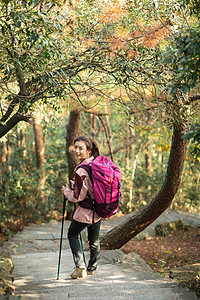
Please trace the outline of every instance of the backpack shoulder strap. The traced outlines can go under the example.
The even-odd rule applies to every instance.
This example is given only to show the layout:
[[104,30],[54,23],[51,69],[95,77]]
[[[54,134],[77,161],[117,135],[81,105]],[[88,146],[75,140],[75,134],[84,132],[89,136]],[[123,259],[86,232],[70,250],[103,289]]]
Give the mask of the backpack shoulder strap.
[[91,183],[93,184],[92,172],[92,168],[91,163],[87,163],[89,164],[83,164],[77,167],[76,170],[80,168],[83,168],[88,173]]

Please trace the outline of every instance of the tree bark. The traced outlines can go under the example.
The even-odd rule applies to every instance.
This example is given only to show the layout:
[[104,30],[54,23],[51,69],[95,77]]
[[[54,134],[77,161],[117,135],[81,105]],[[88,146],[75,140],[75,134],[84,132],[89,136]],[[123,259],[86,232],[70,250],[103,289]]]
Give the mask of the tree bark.
[[110,231],[101,239],[101,249],[117,249],[121,247],[130,240],[143,230],[160,216],[167,208],[171,203],[173,199],[177,192],[181,179],[187,146],[187,141],[180,138],[183,134],[185,127],[183,126],[174,124],[174,129],[173,133],[171,149],[169,157],[167,171],[164,180],[163,184],[159,191],[156,195],[143,209],[136,212],[132,213],[128,219],[121,224]]
[[67,127],[66,147],[66,152],[68,164],[68,173],[69,181],[74,179],[74,171],[77,165],[77,162],[74,155],[73,151],[74,145],[74,141],[76,138],[76,137],[80,135],[80,111],[76,110],[74,110],[70,112],[69,121]]
[[[133,126],[129,125],[130,136],[130,140],[136,138],[135,127],[133,127],[134,121],[135,123],[134,116],[132,115],[130,115],[130,122],[132,125]],[[129,152],[129,156],[130,162],[135,156],[135,143],[132,143],[129,147],[130,151]]]
[[7,138],[7,170],[10,171],[12,170],[11,164],[10,166],[9,163],[11,155],[11,140],[10,133]]
[[[41,170],[41,177],[40,182],[41,190],[44,190],[45,184],[45,135],[44,137],[42,131],[41,118],[40,113],[37,113],[35,116],[33,125],[35,138],[35,142],[36,160],[36,164],[37,168]],[[43,195],[42,196],[43,198]]]
[[98,116],[103,126],[106,138],[107,143],[109,150],[109,154],[105,155],[107,156],[110,156],[111,160],[114,161],[113,151],[112,148],[111,141],[109,133],[107,124],[100,115]]
[[[152,169],[152,145],[153,143],[151,138],[149,138],[149,142],[147,148],[147,150],[145,154],[145,164],[146,172],[149,177],[151,177]],[[149,191],[151,190],[151,186],[150,183],[147,187],[147,189],[145,193],[144,192],[144,197],[147,202]]]
[[5,173],[7,171],[11,171],[11,166],[9,164],[11,153],[10,139],[10,135],[7,136],[7,141],[3,141],[3,146],[0,158],[1,163],[3,172]]
[[8,121],[8,122],[4,124],[0,123],[0,138],[4,136],[5,135],[21,121],[30,122],[30,120],[31,116],[27,115],[24,115],[18,112],[12,116]]
[[26,155],[26,150],[25,145],[26,147],[25,137],[25,133],[24,135],[25,130],[24,128],[20,129],[17,128],[17,141],[18,149],[20,153],[20,154],[22,157]]
[[90,137],[94,140],[96,140],[97,127],[96,124],[96,115],[92,114],[89,114],[90,118]]
[[5,141],[3,141],[3,146],[1,156],[1,162],[2,168],[4,171],[4,172],[6,171],[7,163],[7,151],[8,153],[7,146],[7,142]]
[[108,107],[108,103],[106,102],[108,102],[105,98],[104,100],[104,105],[105,103],[104,107],[106,116],[105,117],[106,126],[108,135],[109,143],[109,147],[111,158],[114,161],[113,151],[112,138],[111,139],[112,135],[112,132],[110,124],[109,114]]
[[151,176],[152,168],[152,141],[150,138],[149,143],[147,148],[147,152],[145,154],[145,163],[146,173],[150,176]]
[[[130,146],[126,148],[126,166],[128,170],[130,167]],[[126,143],[128,143],[130,139],[130,127],[128,123],[126,127],[127,128],[126,135]]]

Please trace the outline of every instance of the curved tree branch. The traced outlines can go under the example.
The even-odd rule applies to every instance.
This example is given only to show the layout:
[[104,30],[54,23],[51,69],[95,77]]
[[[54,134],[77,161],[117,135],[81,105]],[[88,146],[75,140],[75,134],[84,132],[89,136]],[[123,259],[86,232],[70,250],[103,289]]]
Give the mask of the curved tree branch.
[[29,115],[24,115],[18,112],[12,116],[8,121],[6,124],[4,124],[0,123],[0,138],[4,136],[7,132],[13,128],[17,123],[21,121],[30,122],[30,120],[31,116]]
[[12,101],[11,102],[5,114],[3,114],[2,119],[1,117],[0,122],[6,122],[8,118],[9,118],[13,111],[15,107],[19,102],[20,101],[16,98]]

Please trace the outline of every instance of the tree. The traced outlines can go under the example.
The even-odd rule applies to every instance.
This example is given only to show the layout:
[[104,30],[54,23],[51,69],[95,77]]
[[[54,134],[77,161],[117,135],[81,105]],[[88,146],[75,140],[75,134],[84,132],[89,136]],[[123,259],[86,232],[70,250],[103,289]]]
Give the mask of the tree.
[[45,199],[44,198],[44,193],[43,191],[45,187],[45,134],[42,133],[42,124],[41,119],[42,121],[41,112],[37,111],[35,114],[33,125],[35,140],[35,144],[36,160],[36,164],[37,168],[41,171],[40,178],[41,198]]
[[194,124],[192,124],[190,129],[188,133],[184,134],[182,137],[183,139],[187,139],[191,141],[192,145],[192,148],[191,146],[190,151],[194,158],[200,161],[200,124],[196,123]]
[[118,226],[106,234],[101,240],[101,245],[102,249],[114,249],[119,248],[143,230],[155,220],[159,216],[164,212],[171,203],[178,189],[181,179],[185,157],[187,145],[187,141],[182,139],[183,132],[186,128],[182,125],[174,124],[174,130],[173,134],[171,150],[168,163],[167,172],[162,186],[159,191],[156,195],[143,209],[133,213],[128,219]]
[[[30,110],[36,101],[42,97],[46,98],[49,91],[53,89],[55,82],[53,77],[53,73],[49,74],[53,67],[49,67],[49,62],[55,62],[55,57],[60,58],[63,44],[59,43],[58,36],[61,31],[58,26],[57,14],[54,12],[49,15],[57,1],[43,1],[42,3],[33,1],[12,1],[1,1],[0,7],[1,11],[0,26],[1,45],[0,56],[0,69],[1,87],[3,93],[1,108],[0,133],[0,137],[4,136],[11,129],[20,121],[24,121],[28,122],[30,118]],[[54,33],[57,26],[57,34]],[[53,34],[55,39],[53,42]]]
[[[127,220],[104,236],[101,241],[101,247],[104,249],[112,249],[119,248],[140,232],[155,220],[170,204],[177,192],[181,179],[181,178],[187,145],[187,141],[183,141],[182,137],[187,127],[190,115],[187,111],[188,105],[191,105],[191,98],[189,98],[181,92],[189,92],[198,83],[199,75],[199,69],[197,66],[199,63],[199,54],[191,61],[189,46],[195,51],[196,47],[199,47],[197,42],[193,40],[191,35],[190,40],[185,49],[179,48],[176,44],[179,55],[176,55],[174,61],[171,54],[171,59],[167,61],[166,57],[164,51],[161,55],[165,58],[162,61],[162,68],[164,60],[167,62],[171,72],[167,71],[165,79],[169,78],[173,79],[172,84],[165,84],[165,86],[172,95],[172,97],[168,96],[166,99],[166,107],[170,108],[170,115],[172,119],[174,129],[170,155],[168,163],[167,172],[162,187],[153,199],[149,202],[145,208],[133,214]],[[141,72],[148,77],[151,72],[151,82],[157,82],[156,78],[159,73],[158,69],[156,69],[156,76],[152,80],[152,71],[149,70],[146,63],[146,70]],[[173,45],[173,38],[180,42],[182,38],[182,29],[172,37],[172,42],[169,46]],[[120,75],[124,77],[123,82],[130,81],[130,76],[125,77],[122,71]],[[183,70],[187,69],[187,77]],[[126,63],[126,71],[128,74],[128,68]],[[184,36],[184,43],[187,39]],[[161,79],[160,84],[162,85],[163,83]],[[165,73],[164,68],[162,73]],[[154,61],[156,62],[154,54]],[[143,79],[143,85],[145,82]],[[185,55],[185,60],[183,59]]]
[[[73,86],[75,84],[86,85],[78,75],[88,69],[93,71],[98,65],[98,48],[94,49],[84,47],[80,48],[79,38],[70,28],[70,22],[74,21],[69,17],[67,4],[61,7],[60,0],[38,2],[34,0],[29,1],[3,0],[0,4],[0,37],[1,41],[0,56],[0,75],[1,81],[0,85],[2,90],[0,128],[0,137],[2,137],[21,121],[29,122],[31,118],[31,113],[34,109],[34,105],[40,100],[45,103],[50,102],[54,108],[57,104],[58,98],[66,94],[71,94],[72,97],[77,94]],[[100,51],[100,56],[102,56],[102,48]]]
[[[185,19],[186,10],[181,15],[181,2],[174,0],[169,2],[163,1],[148,1],[100,2],[94,3],[83,0],[77,1],[69,8],[67,17],[61,13],[61,18],[65,19],[65,29],[62,22],[58,20],[57,7],[53,12],[53,7],[48,1],[36,6],[30,1],[30,8],[26,1],[17,2],[9,0],[9,6],[5,0],[1,8],[4,13],[1,20],[3,42],[2,61],[0,65],[2,69],[1,77],[5,103],[3,107],[0,131],[1,137],[21,119],[28,121],[30,117],[29,113],[38,100],[57,99],[63,95],[67,98],[76,98],[84,109],[92,108],[88,95],[95,94],[97,102],[103,97],[107,97],[110,101],[126,111],[127,115],[134,114],[136,122],[140,122],[140,117],[144,125],[148,112],[152,112],[152,118],[157,118],[157,114],[164,110],[166,111],[165,121],[170,126],[174,127],[173,141],[165,181],[159,192],[148,205],[131,220],[132,224],[130,228],[124,227],[124,237],[131,238],[132,231],[136,234],[162,213],[170,203],[177,191],[181,177],[186,147],[186,141],[180,138],[191,119],[189,110],[192,106],[191,98],[186,94],[198,81],[198,54],[191,63],[188,49],[189,45],[185,36],[186,48],[179,54],[178,49],[181,44],[181,37],[187,26]],[[181,70],[182,65],[187,69],[187,75],[191,78],[184,90],[184,77]],[[109,234],[110,239],[116,245],[117,234]],[[195,27],[196,17],[189,19],[191,27]],[[192,70],[186,68],[189,61],[194,70],[195,76],[191,75]],[[106,241],[106,236],[102,241],[103,246],[110,247]],[[30,25],[34,14],[35,26]],[[180,154],[180,158],[175,157],[175,150]],[[197,51],[195,38],[192,43]],[[186,65],[182,62],[189,57]],[[180,29],[174,33],[176,26]],[[15,85],[19,86],[15,92]],[[180,25],[183,20],[185,25]],[[20,25],[16,20],[20,19]],[[122,149],[124,145],[117,148]]]
[[74,171],[77,165],[77,162],[74,155],[73,151],[74,145],[74,141],[80,134],[80,111],[78,110],[72,110],[70,113],[67,127],[66,146],[66,152],[68,164],[68,167],[69,181],[74,179]]
[[10,148],[10,136],[7,141],[3,141],[3,146],[1,154],[1,159],[0,157],[2,168],[3,171],[4,169],[4,172],[9,169],[8,164],[9,162],[11,149]]

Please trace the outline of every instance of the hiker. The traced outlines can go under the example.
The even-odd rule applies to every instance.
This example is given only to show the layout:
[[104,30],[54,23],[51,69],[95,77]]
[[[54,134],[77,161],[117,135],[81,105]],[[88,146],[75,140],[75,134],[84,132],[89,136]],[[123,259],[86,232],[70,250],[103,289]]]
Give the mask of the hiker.
[[[100,246],[99,237],[101,221],[101,217],[97,213],[90,209],[84,208],[78,204],[86,198],[87,198],[88,194],[93,200],[94,198],[92,187],[92,184],[88,172],[84,169],[80,167],[75,169],[75,181],[71,181],[71,189],[66,185],[61,188],[61,191],[70,202],[78,203],[73,215],[73,219],[70,225],[68,232],[68,237],[74,261],[75,265],[75,269],[71,276],[74,279],[83,278],[94,273],[97,267],[97,261],[99,257],[100,253]],[[74,142],[74,151],[76,159],[80,162],[78,166],[82,163],[91,163],[96,157],[100,155],[98,147],[95,141],[93,141],[87,136],[79,136]],[[87,228],[89,245],[90,249],[90,258],[87,269],[83,261],[83,256],[81,242],[79,238],[80,237],[80,233],[83,229]]]

